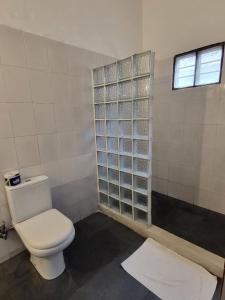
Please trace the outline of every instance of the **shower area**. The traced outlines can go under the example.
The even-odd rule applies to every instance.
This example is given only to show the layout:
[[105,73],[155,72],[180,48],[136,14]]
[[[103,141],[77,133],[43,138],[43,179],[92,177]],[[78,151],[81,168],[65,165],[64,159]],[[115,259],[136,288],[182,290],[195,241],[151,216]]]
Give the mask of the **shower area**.
[[93,93],[95,117],[96,153],[98,181],[98,190],[99,204],[107,207],[129,218],[147,225],[151,225],[151,168],[152,146],[152,113],[154,62],[154,53],[148,50],[147,52],[136,54],[125,59],[119,60],[114,63],[93,69]]

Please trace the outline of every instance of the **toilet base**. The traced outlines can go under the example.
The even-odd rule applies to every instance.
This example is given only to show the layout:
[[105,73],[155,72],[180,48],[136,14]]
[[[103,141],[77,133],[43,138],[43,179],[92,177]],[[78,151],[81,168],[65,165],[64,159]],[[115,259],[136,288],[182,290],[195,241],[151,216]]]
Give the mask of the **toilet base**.
[[60,252],[50,256],[44,257],[38,257],[31,254],[30,259],[31,262],[38,272],[43,278],[47,280],[51,280],[56,278],[60,275],[62,274],[65,269],[65,264],[63,255],[63,251]]

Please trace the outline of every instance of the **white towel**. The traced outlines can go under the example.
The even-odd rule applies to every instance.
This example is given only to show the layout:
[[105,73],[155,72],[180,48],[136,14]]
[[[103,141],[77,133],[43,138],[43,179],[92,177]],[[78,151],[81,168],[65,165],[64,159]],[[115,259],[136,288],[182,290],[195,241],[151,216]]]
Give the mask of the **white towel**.
[[163,300],[211,300],[215,291],[217,283],[217,279],[202,267],[168,249],[150,238],[145,241],[141,247],[137,250],[127,259],[120,265],[132,276],[152,292]]

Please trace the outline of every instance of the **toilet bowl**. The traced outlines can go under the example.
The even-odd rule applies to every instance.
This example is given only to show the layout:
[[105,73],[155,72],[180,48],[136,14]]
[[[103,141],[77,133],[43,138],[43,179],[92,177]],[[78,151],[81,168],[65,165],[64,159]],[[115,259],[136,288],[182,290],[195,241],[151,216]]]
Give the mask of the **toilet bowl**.
[[72,221],[57,210],[52,208],[50,189],[48,185],[48,177],[44,176],[33,177],[19,185],[14,187],[6,187],[6,191],[13,225],[31,256],[30,257],[31,262],[42,277],[48,280],[56,278],[64,271],[65,267],[63,251],[73,240],[75,236],[75,231]]
[[51,209],[27,220],[23,222],[15,224],[14,225],[15,228],[22,240],[27,249],[31,254],[30,260],[34,266],[44,279],[53,279],[57,277],[64,271],[65,267],[63,256],[63,251],[73,240],[75,235],[75,231],[72,222],[57,210],[55,209]]

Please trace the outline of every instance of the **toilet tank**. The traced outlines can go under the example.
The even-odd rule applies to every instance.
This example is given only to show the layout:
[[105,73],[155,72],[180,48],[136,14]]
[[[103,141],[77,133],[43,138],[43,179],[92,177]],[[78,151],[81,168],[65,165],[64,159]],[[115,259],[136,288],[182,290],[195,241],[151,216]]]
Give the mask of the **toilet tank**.
[[25,180],[20,184],[15,186],[6,186],[6,193],[12,219],[13,224],[21,222],[26,220],[47,210],[52,208],[52,203],[49,184],[48,177],[44,175],[40,175],[42,176],[32,177]]

